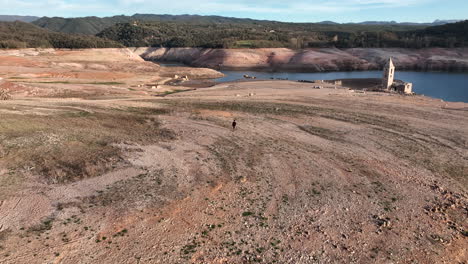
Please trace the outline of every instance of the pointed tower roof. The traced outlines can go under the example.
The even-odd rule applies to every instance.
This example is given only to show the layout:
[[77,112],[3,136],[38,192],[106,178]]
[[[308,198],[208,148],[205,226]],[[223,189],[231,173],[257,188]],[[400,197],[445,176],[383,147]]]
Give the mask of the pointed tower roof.
[[389,68],[394,67],[395,67],[393,61],[391,57],[390,57],[388,62],[387,65]]

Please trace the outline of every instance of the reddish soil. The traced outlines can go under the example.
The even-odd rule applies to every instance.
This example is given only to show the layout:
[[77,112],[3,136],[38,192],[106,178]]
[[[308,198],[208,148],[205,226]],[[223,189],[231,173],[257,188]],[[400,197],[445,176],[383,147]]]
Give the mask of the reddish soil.
[[[100,176],[62,184],[49,184],[26,168],[15,169],[4,167],[0,172],[1,245],[0,250],[3,263],[69,263],[84,262],[107,263],[369,263],[464,263],[467,259],[467,209],[468,107],[465,103],[447,103],[419,96],[404,96],[369,92],[356,94],[346,89],[312,89],[310,84],[278,81],[223,84],[210,88],[174,94],[163,98],[127,96],[119,99],[105,98],[99,100],[37,99],[8,101],[0,108],[0,112],[22,118],[33,113],[59,118],[63,111],[89,112],[154,109],[151,116],[176,135],[174,139],[154,143],[138,144],[130,140],[117,144],[124,152],[125,163]],[[33,139],[25,137],[4,141],[6,146]],[[60,140],[60,131],[51,131],[47,141]],[[237,118],[238,126],[234,132],[230,126],[233,118]]]
[[[345,87],[323,84],[323,89],[313,89],[314,84],[283,81],[262,81],[219,84],[209,88],[174,92],[174,87],[159,83],[178,79],[170,75],[217,76],[215,71],[204,69],[162,69],[131,57],[126,50],[48,51],[7,51],[49,65],[45,67],[10,67],[1,77],[2,88],[12,89],[13,99],[0,102],[0,263],[466,263],[468,259],[468,103],[449,103],[425,97],[373,92],[356,92]],[[235,131],[230,127],[234,117],[238,124]],[[128,60],[126,66],[116,63],[119,59]],[[106,60],[104,54],[113,54],[112,59]]]
[[222,77],[222,73],[209,69],[199,69],[183,67],[171,68],[161,68],[157,64],[145,61],[140,57],[127,49],[99,49],[77,50],[26,49],[24,50],[0,50],[0,77],[14,88],[8,88],[13,96],[73,97],[132,94],[151,94],[156,95],[187,88],[182,87],[164,86],[165,83],[174,81],[178,83],[182,82],[181,77],[175,78],[176,75],[187,76],[192,80]]
[[0,66],[16,66],[35,67],[39,67],[43,66],[43,64],[36,61],[20,57],[10,56],[1,56],[0,54]]

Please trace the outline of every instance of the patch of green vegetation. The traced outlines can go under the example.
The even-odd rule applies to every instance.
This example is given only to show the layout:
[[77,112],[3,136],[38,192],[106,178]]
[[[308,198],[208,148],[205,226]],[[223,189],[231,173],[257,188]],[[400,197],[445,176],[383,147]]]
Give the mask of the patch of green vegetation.
[[322,193],[314,188],[313,188],[307,193],[312,196],[317,196],[321,194]]
[[242,216],[245,217],[254,215],[254,213],[249,211],[246,211],[242,213]]
[[115,237],[122,236],[120,237],[126,236],[124,235],[128,233],[128,230],[126,229],[122,229],[122,230],[114,234],[113,237]]
[[38,232],[41,233],[52,229],[52,226],[55,219],[51,217],[47,217],[49,218],[44,219],[40,224],[33,226],[28,229],[28,231],[34,232]]
[[187,244],[182,247],[180,252],[183,257],[188,257],[188,255],[190,255],[196,252],[197,251],[196,248],[200,246],[199,242],[198,242],[194,239],[191,243]]

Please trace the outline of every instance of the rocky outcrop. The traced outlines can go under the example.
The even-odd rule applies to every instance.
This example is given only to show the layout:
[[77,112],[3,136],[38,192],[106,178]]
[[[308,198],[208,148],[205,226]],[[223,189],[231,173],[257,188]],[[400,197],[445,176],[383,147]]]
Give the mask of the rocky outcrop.
[[227,70],[255,69],[260,70],[303,71],[312,72],[335,71],[380,70],[390,56],[399,70],[443,71],[468,71],[468,48],[448,49],[439,48],[421,49],[409,49],[395,48],[389,49],[367,48],[342,49],[330,48],[294,50],[283,48],[249,49],[213,49],[191,48],[131,48],[134,52],[146,60],[180,62],[193,66]]

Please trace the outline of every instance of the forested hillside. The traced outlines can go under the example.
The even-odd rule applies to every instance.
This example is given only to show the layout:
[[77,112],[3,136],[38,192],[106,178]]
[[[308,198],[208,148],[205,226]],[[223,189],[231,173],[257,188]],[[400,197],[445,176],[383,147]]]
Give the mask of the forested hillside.
[[425,37],[425,42],[431,42],[427,45],[435,46],[458,47],[463,47],[468,46],[468,20],[460,22],[431,27],[429,27],[419,33],[421,37]]
[[114,40],[119,42],[126,46],[141,47],[145,46],[162,47],[194,47],[217,48],[271,48],[276,47],[299,48],[327,47],[350,48],[356,47],[373,48],[386,48],[390,47],[411,48],[444,47],[463,47],[468,44],[466,40],[468,33],[467,29],[468,21],[440,26],[424,28],[416,26],[380,25],[324,24],[317,24],[285,23],[265,21],[260,22],[230,23],[215,23],[205,22],[201,23],[189,22],[140,22],[136,21],[131,23],[119,23],[100,32],[97,36]]
[[33,24],[46,29],[57,32],[95,35],[106,28],[116,24],[117,23],[123,23],[131,21],[125,16],[116,16],[114,17],[110,17],[104,18],[94,17],[72,18],[67,18],[55,17],[51,18],[45,17],[39,19],[33,22]]
[[[355,24],[340,24],[331,22],[313,23],[293,23],[214,16],[136,14],[132,16],[65,18],[56,17],[52,18],[44,17],[33,22],[37,27],[30,24],[18,24],[19,22],[3,25],[2,30],[1,47],[68,47],[72,48],[89,47],[109,47],[118,46],[117,42],[125,46],[142,47],[192,47],[215,48],[277,48],[281,47],[297,49],[321,47],[356,48],[417,48],[440,47],[450,48],[457,47],[464,47],[468,45],[468,21],[429,27],[423,25],[387,22],[366,22]],[[71,35],[65,33],[83,33],[79,35]],[[98,38],[91,36],[95,34]]]
[[128,23],[136,21],[167,22],[171,22],[202,23],[251,23],[257,20],[247,19],[233,18],[217,16],[182,15],[166,15],[144,14],[134,14],[136,15],[129,16],[97,17],[85,17],[73,18],[51,17],[53,18],[46,17],[40,18],[32,23],[36,25],[53,31],[65,33],[96,34],[107,28],[119,23]]
[[122,47],[122,45],[113,41],[100,38],[95,36],[83,35],[77,35],[53,32],[38,27],[29,23],[15,21],[17,22],[0,22],[0,48],[35,48],[39,47],[44,48],[99,48]]
[[33,22],[35,24],[39,26],[53,31],[65,33],[96,34],[107,28],[119,23],[131,23],[136,21],[147,22],[179,22],[193,24],[244,24],[270,26],[279,26],[293,30],[305,27],[315,30],[322,31],[377,31],[384,30],[397,31],[417,29],[421,29],[425,27],[457,22],[454,20],[437,20],[431,23],[423,23],[405,22],[399,23],[395,21],[367,21],[359,23],[348,23],[342,24],[331,21],[326,21],[315,23],[291,23],[243,18],[239,18],[216,16],[184,15],[169,15],[147,14],[135,14],[131,16],[124,16],[124,15],[108,17],[81,17],[73,18],[51,17],[43,17]]

